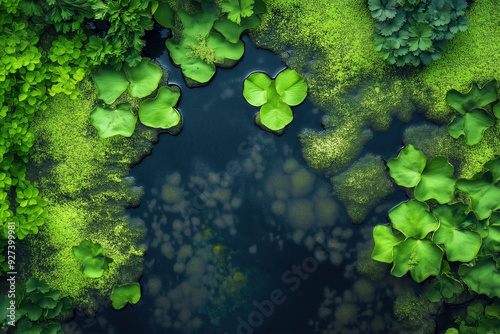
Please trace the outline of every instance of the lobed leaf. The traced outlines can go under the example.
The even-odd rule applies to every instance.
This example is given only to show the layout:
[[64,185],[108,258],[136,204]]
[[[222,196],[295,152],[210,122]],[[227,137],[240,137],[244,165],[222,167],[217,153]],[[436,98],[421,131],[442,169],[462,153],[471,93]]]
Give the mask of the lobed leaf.
[[423,239],[431,232],[436,230],[439,224],[433,214],[429,212],[429,206],[425,203],[414,200],[410,200],[410,201],[402,203],[397,206],[389,212],[389,217],[393,224],[393,227],[403,233],[407,238],[412,237],[418,239]]
[[115,284],[112,291],[110,298],[112,302],[113,309],[121,309],[127,305],[127,303],[135,304],[139,301],[141,296],[141,292],[139,283],[131,283],[123,285],[120,286]]
[[394,233],[391,227],[386,225],[378,225],[374,228],[373,235],[375,243],[375,247],[372,253],[372,259],[380,262],[389,263],[393,263],[393,247],[397,244],[405,239],[405,236],[401,233],[398,232]]
[[99,106],[97,106],[91,113],[92,124],[96,127],[101,138],[106,138],[117,135],[121,135],[129,137],[133,134],[137,120],[137,117],[132,113],[130,104],[120,104],[116,110],[113,110]]
[[180,92],[171,89],[167,87],[160,87],[158,94],[154,99],[148,99],[141,103],[139,110],[139,120],[145,125],[155,128],[162,128],[167,129],[177,125],[180,121],[181,118],[179,112],[174,108],[180,96]]
[[483,136],[485,130],[494,124],[493,118],[485,111],[481,109],[473,109],[472,111],[460,116],[456,117],[448,126],[448,131],[451,136],[456,139],[457,139],[464,134],[467,144],[472,146],[478,144],[482,140]]
[[481,88],[476,84],[474,83],[471,89],[467,93],[463,94],[456,90],[452,90],[447,93],[446,100],[449,106],[450,106],[462,114],[469,112],[474,109],[481,108],[497,100],[496,86],[497,84],[496,80],[494,80],[489,82]]
[[403,277],[409,270],[412,277],[416,282],[420,283],[432,275],[437,276],[441,270],[441,262],[443,254],[443,250],[433,243],[431,240],[427,239],[420,240],[412,238],[408,238],[394,246],[393,253],[394,264],[392,269],[391,274],[397,277]]

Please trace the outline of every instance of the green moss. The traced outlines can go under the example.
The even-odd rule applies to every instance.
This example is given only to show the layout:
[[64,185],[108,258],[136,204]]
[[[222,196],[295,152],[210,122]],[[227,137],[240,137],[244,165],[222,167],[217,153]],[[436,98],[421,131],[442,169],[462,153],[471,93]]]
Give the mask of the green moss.
[[358,248],[356,266],[357,272],[361,275],[371,280],[375,281],[379,281],[385,278],[390,269],[390,265],[389,264],[373,260],[371,256],[375,245],[375,244],[372,238],[370,241],[364,244],[359,244]]
[[383,160],[379,157],[368,155],[361,158],[357,161],[347,170],[339,174],[331,179],[334,189],[334,195],[343,203],[347,210],[349,216],[354,223],[362,223],[365,219],[370,210],[393,191],[393,187],[391,182],[387,176],[387,168]]
[[199,58],[208,64],[213,64],[217,61],[215,53],[215,48],[207,46],[207,42],[206,38],[202,37],[198,37],[197,40],[200,43],[196,44],[189,44],[185,46],[192,50],[185,56],[192,58]]
[[[80,308],[90,313],[97,309],[99,300],[108,300],[114,284],[128,283],[138,278],[142,270],[142,257],[144,249],[136,245],[144,236],[140,228],[131,226],[125,215],[125,206],[137,204],[141,193],[138,189],[133,187],[133,179],[127,177],[130,166],[151,150],[151,141],[158,139],[155,130],[139,125],[132,138],[114,137],[103,139],[99,138],[96,129],[91,125],[90,114],[97,102],[97,92],[89,78],[79,85],[79,96],[74,100],[60,94],[51,99],[46,110],[38,114],[33,124],[33,131],[36,137],[35,152],[31,159],[30,176],[40,188],[41,195],[49,202],[47,222],[36,237],[30,238],[26,246],[31,252],[25,272],[44,280],[54,289],[60,290],[63,295],[72,297]],[[102,277],[95,279],[82,276],[81,264],[72,253],[72,247],[78,245],[84,238],[100,244],[108,257],[113,259],[108,271]]]
[[[404,288],[403,291],[398,292],[398,296],[394,305],[394,313],[399,321],[399,326],[395,326],[398,332],[402,332],[405,330],[415,334],[430,334],[435,332],[436,323],[431,318],[437,313],[441,305],[440,303],[431,303],[426,296],[417,296],[414,291],[409,288]],[[401,327],[398,331],[397,327]]]
[[445,156],[454,165],[457,177],[468,178],[481,171],[484,164],[494,158],[500,151],[500,125],[497,121],[496,125],[486,130],[484,135],[484,139],[478,144],[474,146],[467,145],[464,138],[454,139],[449,135],[446,127],[441,127],[430,125],[426,125],[411,127],[405,132],[404,141],[406,145],[411,144],[422,150],[429,159],[439,156]]
[[339,172],[350,164],[360,153],[364,144],[372,138],[372,132],[368,130],[364,130],[360,129],[353,124],[352,126],[346,126],[337,128],[333,130],[329,129],[320,133],[310,130],[306,130],[300,135],[300,139],[303,150],[303,155],[309,166],[318,171],[323,172],[328,175],[332,175]]

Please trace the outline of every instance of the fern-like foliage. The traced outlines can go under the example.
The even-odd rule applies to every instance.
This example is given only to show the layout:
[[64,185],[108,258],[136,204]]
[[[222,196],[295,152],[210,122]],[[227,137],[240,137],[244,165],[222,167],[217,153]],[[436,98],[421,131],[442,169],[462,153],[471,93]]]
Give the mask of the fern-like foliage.
[[376,50],[382,58],[393,64],[400,66],[409,65],[417,66],[422,64],[428,65],[434,60],[440,59],[442,53],[445,49],[447,41],[453,38],[456,33],[467,30],[468,21],[464,16],[467,5],[467,0],[368,0],[368,4],[372,17],[376,20],[374,41]]

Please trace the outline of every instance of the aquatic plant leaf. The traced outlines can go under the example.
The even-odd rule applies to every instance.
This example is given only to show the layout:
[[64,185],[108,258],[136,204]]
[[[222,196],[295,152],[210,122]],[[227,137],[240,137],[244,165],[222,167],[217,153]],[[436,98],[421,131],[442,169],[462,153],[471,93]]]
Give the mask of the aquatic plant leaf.
[[455,261],[468,262],[473,260],[477,255],[481,247],[482,241],[481,236],[477,233],[467,229],[468,226],[477,223],[477,221],[472,213],[469,214],[469,210],[468,206],[461,203],[457,203],[452,205],[439,205],[432,209],[440,223],[439,227],[433,236],[433,241],[437,244],[445,244],[444,248],[449,261]]
[[474,263],[462,264],[459,269],[458,273],[470,289],[480,294],[485,294],[491,298],[498,297],[500,298],[500,273],[497,268],[496,263],[491,257],[478,257]]
[[230,20],[238,24],[240,24],[242,18],[251,16],[253,13],[254,0],[222,0],[220,5],[223,12],[227,13]]
[[372,11],[372,16],[379,21],[386,21],[387,19],[391,19],[395,17],[397,13],[396,6],[397,5],[396,0],[368,0],[369,9]]
[[275,131],[281,130],[293,120],[293,113],[290,107],[286,104],[280,101],[276,103],[269,102],[263,105],[260,110],[260,119],[263,125],[272,130]]
[[34,291],[37,290],[43,293],[49,291],[49,287],[47,283],[37,278],[33,277],[31,277],[26,283],[26,292],[29,293]]
[[463,285],[460,281],[455,273],[451,271],[449,264],[446,260],[442,260],[441,273],[437,276],[432,288],[428,291],[427,296],[431,302],[436,302],[441,301],[442,298],[445,298],[447,302],[453,302],[453,298],[458,296],[464,292],[465,290]]
[[109,258],[105,257],[104,251],[100,245],[89,240],[82,240],[79,246],[74,246],[72,249],[73,253],[82,263],[82,271],[84,275],[88,277],[95,278],[99,277],[103,275],[104,271],[108,269],[108,264],[113,261]]
[[426,235],[438,228],[438,222],[433,214],[429,212],[429,206],[425,203],[414,200],[410,200],[410,201],[402,203],[397,206],[389,212],[389,216],[394,228],[402,232],[407,238],[412,237],[418,239],[422,239],[426,237]]
[[498,103],[493,106],[493,111],[495,116],[500,119],[500,103]]
[[180,121],[181,118],[179,112],[174,108],[180,96],[180,92],[171,89],[167,87],[160,87],[158,94],[154,99],[148,99],[141,103],[139,110],[139,120],[145,125],[155,128],[162,128],[167,129],[177,125]]
[[393,233],[392,227],[385,225],[377,225],[374,229],[373,233],[373,237],[375,242],[375,246],[372,255],[372,259],[380,262],[389,263],[393,263],[393,247],[398,243],[404,240],[405,238],[403,234],[399,232]]
[[426,165],[426,156],[418,149],[417,149],[412,145],[408,145],[407,147],[400,151],[397,158],[388,159],[387,165],[389,168],[391,177],[395,180],[398,185],[406,187],[415,187],[419,182],[421,178],[421,175]]
[[482,220],[488,218],[492,212],[500,209],[500,201],[498,200],[500,197],[500,184],[494,182],[493,176],[491,172],[485,172],[487,173],[477,174],[471,180],[463,179],[459,179],[456,184],[457,188],[469,194],[471,201],[471,208],[476,214],[479,220]]
[[34,303],[27,299],[23,300],[19,308],[19,312],[26,315],[29,320],[33,321],[37,321],[42,315],[42,308]]
[[485,169],[491,172],[492,178],[492,182],[495,183],[499,182],[500,180],[500,156],[499,158],[492,160],[486,163],[484,166]]
[[107,104],[111,104],[126,90],[129,85],[129,82],[126,77],[124,71],[116,71],[112,66],[106,65],[101,65],[98,72],[92,76],[94,82],[97,88],[98,92],[98,98],[103,100]]
[[175,21],[174,13],[168,4],[161,2],[163,3],[159,3],[158,7],[154,13],[154,17],[157,22],[161,25],[166,28],[173,28]]
[[436,276],[440,273],[441,267],[441,262],[443,254],[443,250],[428,239],[418,240],[413,238],[409,238],[393,246],[393,254],[394,264],[391,270],[391,274],[397,277],[403,277],[409,270],[412,278],[417,282],[420,283],[432,275]]
[[223,64],[226,59],[233,60],[239,60],[243,56],[244,52],[244,43],[238,40],[236,43],[232,43],[226,40],[223,36],[216,32],[212,32],[209,36],[206,43],[208,48],[213,48],[215,53],[216,63]]
[[275,80],[276,90],[281,97],[282,101],[290,106],[294,106],[298,105],[303,102],[307,95],[307,85],[302,78],[298,73],[291,69],[286,69],[278,74]]
[[143,58],[139,64],[135,67],[131,67],[127,64],[125,64],[124,69],[127,78],[130,82],[129,91],[132,96],[140,98],[144,97],[152,93],[157,88],[163,73],[160,67],[156,65],[151,63],[148,58]]
[[116,110],[113,110],[99,106],[97,106],[91,113],[92,124],[96,127],[101,138],[107,138],[116,135],[121,135],[129,137],[133,134],[137,120],[137,116],[132,113],[130,104],[120,104]]
[[487,234],[483,240],[482,249],[492,252],[500,252],[500,212],[493,212],[489,219],[487,229]]
[[136,304],[140,299],[141,295],[141,291],[139,283],[131,283],[123,285],[120,286],[115,284],[112,291],[110,298],[111,299],[113,308],[118,310],[121,309],[127,305],[127,303]]
[[183,25],[183,29],[182,33],[184,37],[201,38],[208,36],[215,22],[218,18],[218,11],[214,4],[206,2],[202,2],[202,11],[196,13],[191,15],[182,10],[178,11],[177,13],[181,20]]
[[257,107],[261,106],[267,102],[268,98],[268,89],[272,83],[272,79],[265,73],[258,72],[250,75],[244,82],[243,95],[247,102],[252,105]]
[[245,18],[241,19],[240,25],[234,22],[225,17],[222,17],[214,23],[214,28],[224,36],[229,42],[233,43],[237,43],[240,39],[242,33],[247,29],[254,28],[258,26],[260,22],[259,16],[255,15]]
[[452,200],[454,195],[456,180],[453,175],[454,169],[445,157],[438,157],[431,160],[425,168],[421,176],[421,179],[415,189],[415,198],[421,201],[425,201],[432,198],[437,200],[441,204],[446,203]]
[[456,90],[452,90],[447,93],[446,100],[449,106],[450,106],[462,114],[469,112],[474,109],[483,107],[497,100],[496,86],[497,84],[496,79],[487,83],[484,87],[480,88],[475,82],[472,87],[467,93],[463,94]]
[[198,58],[188,58],[181,63],[181,67],[183,75],[187,77],[200,83],[205,83],[209,81],[213,77],[216,72],[215,64],[208,64],[202,60]]
[[448,126],[448,131],[451,136],[456,139],[463,135],[465,136],[466,141],[468,145],[473,145],[477,144],[482,140],[483,136],[485,130],[494,124],[493,118],[485,111],[481,109],[473,109],[472,111],[460,116],[456,117]]

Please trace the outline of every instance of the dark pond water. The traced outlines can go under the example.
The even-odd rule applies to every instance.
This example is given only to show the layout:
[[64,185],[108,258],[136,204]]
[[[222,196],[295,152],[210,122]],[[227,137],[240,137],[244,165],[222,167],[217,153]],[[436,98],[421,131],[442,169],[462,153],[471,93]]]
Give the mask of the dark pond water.
[[[192,88],[185,87],[180,70],[171,64],[166,53],[158,59],[170,72],[169,83],[178,85],[183,90],[179,105],[184,121],[182,132],[176,136],[162,134],[152,153],[130,172],[145,192],[140,207],[128,210],[132,219],[144,221],[147,231],[144,275],[141,279],[142,297],[138,304],[118,312],[109,308],[100,312],[91,320],[79,315],[69,326],[74,333],[172,333],[269,333],[389,333],[393,325],[392,305],[399,285],[406,280],[388,280],[376,283],[361,277],[356,270],[356,259],[371,237],[371,230],[375,224],[385,221],[388,209],[405,199],[403,192],[396,192],[374,210],[369,221],[362,226],[354,226],[347,220],[343,207],[331,197],[331,186],[328,180],[308,169],[302,157],[298,136],[305,127],[320,131],[323,113],[307,100],[301,105],[293,108],[295,118],[281,137],[266,133],[254,124],[254,115],[258,110],[246,102],[242,95],[243,81],[253,71],[264,71],[273,77],[285,67],[279,57],[268,51],[255,48],[249,38],[244,37],[245,54],[241,62],[231,69],[218,69],[213,81],[204,87]],[[402,133],[407,126],[395,120],[389,132],[376,135],[362,152],[381,155],[385,159],[395,155],[401,146]]]

